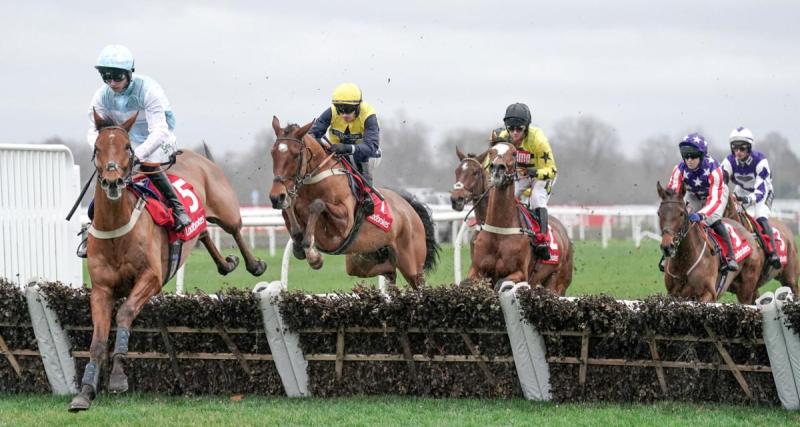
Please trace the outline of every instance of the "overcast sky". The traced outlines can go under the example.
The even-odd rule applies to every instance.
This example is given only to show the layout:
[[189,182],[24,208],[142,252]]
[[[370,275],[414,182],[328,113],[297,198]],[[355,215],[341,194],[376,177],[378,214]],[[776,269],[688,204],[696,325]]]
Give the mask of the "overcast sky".
[[138,0],[131,2],[3,2],[0,9],[0,143],[39,142],[51,136],[85,140],[88,101],[102,83],[93,66],[100,49],[111,42],[127,45],[136,57],[136,72],[154,77],[164,88],[176,114],[178,143],[193,146],[203,138],[220,150],[252,145],[256,134],[269,126],[273,113],[285,121],[308,122],[327,107],[333,87],[347,80],[359,84],[383,121],[396,119],[401,109],[410,120],[425,122],[440,139],[448,130],[463,127],[488,130],[500,123],[505,108],[510,102],[522,101],[532,106],[534,122],[548,132],[559,118],[591,115],[614,126],[626,148],[631,149],[649,136],[664,133],[673,136],[692,128],[703,128],[712,144],[727,145],[727,133],[738,124],[751,127],[757,137],[776,130],[789,138],[795,151],[800,152],[800,2],[796,1],[471,1],[301,1],[155,2]]

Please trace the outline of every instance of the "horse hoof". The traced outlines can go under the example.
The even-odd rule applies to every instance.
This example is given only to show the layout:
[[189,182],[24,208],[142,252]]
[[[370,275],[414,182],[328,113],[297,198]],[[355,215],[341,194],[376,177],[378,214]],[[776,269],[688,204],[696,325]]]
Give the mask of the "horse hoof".
[[323,259],[321,256],[317,255],[316,257],[310,257],[308,258],[308,262],[310,267],[315,270],[319,270],[323,265]]
[[237,256],[233,255],[226,256],[226,264],[222,265],[218,267],[218,272],[222,275],[226,275],[234,270],[239,265],[239,260]]
[[303,260],[306,259],[305,251],[303,249],[300,245],[293,245],[292,251],[295,258],[299,260]]
[[267,269],[267,263],[261,260],[258,260],[252,268],[249,267],[248,270],[252,275],[257,277],[262,275]]
[[110,375],[108,388],[109,392],[116,394],[121,393],[128,391],[128,381],[127,376],[123,373],[113,373]]
[[70,403],[69,412],[77,412],[87,410],[91,405],[92,399],[92,395],[91,386],[83,386],[83,387],[80,393],[74,397]]

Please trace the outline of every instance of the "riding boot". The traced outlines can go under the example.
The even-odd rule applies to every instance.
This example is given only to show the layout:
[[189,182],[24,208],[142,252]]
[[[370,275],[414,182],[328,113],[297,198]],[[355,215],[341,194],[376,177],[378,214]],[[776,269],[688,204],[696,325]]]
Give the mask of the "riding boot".
[[[360,162],[356,164],[356,168],[363,178],[366,185],[372,188],[372,176],[369,162]],[[374,202],[369,194],[364,194],[362,204],[363,202],[363,209],[366,216],[372,215],[374,212]]]
[[732,245],[731,240],[726,228],[721,220],[717,220],[712,226],[713,230],[719,234],[722,238],[727,250],[726,264],[724,268],[729,271],[738,271],[739,269],[738,263],[736,262]]
[[768,261],[774,268],[781,268],[780,260],[777,254],[775,245],[774,236],[771,226],[770,226],[766,217],[760,217],[755,220],[761,225],[764,234],[764,238],[769,240],[764,242],[765,244],[765,251],[767,255]]
[[539,258],[545,260],[549,260],[550,256],[547,238],[548,234],[548,212],[546,207],[539,207],[534,209],[536,217],[538,218],[540,229],[540,233],[535,236],[536,253]]
[[155,172],[155,168],[142,167],[142,172],[154,172],[148,175],[151,181],[167,201],[170,206],[173,210],[173,216],[175,221],[174,230],[178,233],[187,226],[191,224],[191,220],[185,211],[183,206],[179,199],[175,193],[173,187],[168,178],[163,172],[164,171]]

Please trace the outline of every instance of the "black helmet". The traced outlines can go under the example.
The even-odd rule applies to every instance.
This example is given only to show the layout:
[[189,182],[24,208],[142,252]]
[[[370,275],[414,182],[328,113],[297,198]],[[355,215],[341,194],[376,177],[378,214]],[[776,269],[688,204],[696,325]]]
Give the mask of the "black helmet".
[[506,127],[513,126],[528,126],[531,122],[531,112],[527,105],[522,103],[514,103],[507,107],[504,119],[504,123]]

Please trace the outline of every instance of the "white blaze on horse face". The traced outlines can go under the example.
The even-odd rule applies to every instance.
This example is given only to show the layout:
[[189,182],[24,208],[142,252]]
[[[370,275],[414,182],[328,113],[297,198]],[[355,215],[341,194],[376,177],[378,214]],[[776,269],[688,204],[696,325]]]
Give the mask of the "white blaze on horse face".
[[278,151],[280,152],[284,152],[288,151],[288,146],[284,143],[280,143],[278,146]]
[[503,156],[510,148],[511,147],[507,144],[496,144],[493,148],[497,154],[499,156]]
[[465,163],[464,163],[461,168],[462,170],[466,171],[468,169],[468,165]]

